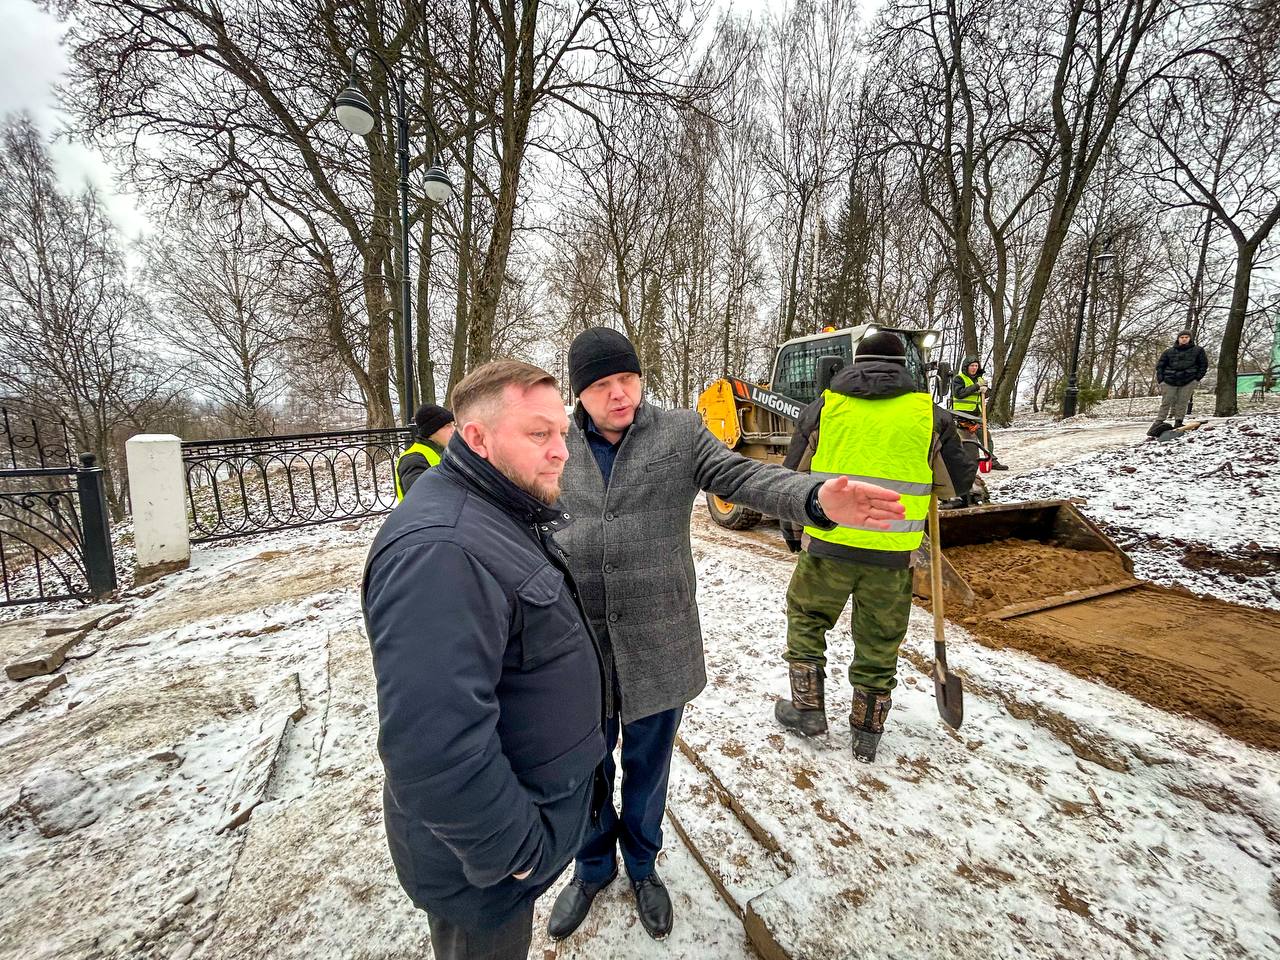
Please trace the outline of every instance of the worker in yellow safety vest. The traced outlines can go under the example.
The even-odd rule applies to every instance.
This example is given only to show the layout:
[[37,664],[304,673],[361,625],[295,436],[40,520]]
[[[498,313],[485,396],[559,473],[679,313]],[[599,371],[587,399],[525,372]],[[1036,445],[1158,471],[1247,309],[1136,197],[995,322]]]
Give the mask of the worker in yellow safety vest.
[[907,629],[912,597],[911,554],[922,542],[931,494],[950,498],[955,490],[970,490],[977,465],[962,447],[951,414],[937,405],[906,367],[904,343],[895,333],[880,332],[860,341],[852,364],[835,375],[830,386],[801,416],[784,465],[820,477],[844,476],[899,492],[906,511],[904,519],[892,522],[888,530],[843,526],[806,526],[799,538],[789,531],[788,542],[801,552],[787,592],[787,650],[791,698],[777,701],[774,716],[784,727],[806,736],[826,734],[825,695],[826,638],[851,596],[854,659],[847,672],[854,691],[850,718],[855,759],[873,762],[896,683],[898,651]]
[[397,456],[395,466],[395,485],[397,502],[402,501],[414,482],[429,469],[439,464],[445,448],[454,431],[453,414],[446,408],[432,404],[423,404],[415,413],[415,435],[412,443]]
[[960,370],[951,380],[952,410],[978,416],[982,397],[989,391],[979,359],[967,356],[962,363]]
[[[975,357],[966,357],[961,366],[960,372],[953,377],[951,385],[952,407],[953,411],[978,420],[981,416],[981,409],[989,390],[980,361]],[[991,467],[999,471],[1009,469],[996,459],[993,451],[989,430],[984,430],[980,438],[991,460]]]

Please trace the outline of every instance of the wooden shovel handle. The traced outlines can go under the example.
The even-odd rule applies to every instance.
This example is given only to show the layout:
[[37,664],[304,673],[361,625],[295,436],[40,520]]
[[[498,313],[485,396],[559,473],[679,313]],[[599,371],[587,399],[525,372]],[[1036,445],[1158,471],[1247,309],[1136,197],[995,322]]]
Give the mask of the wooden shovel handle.
[[930,495],[928,521],[930,576],[930,597],[933,614],[935,643],[939,649],[945,644],[944,623],[944,606],[939,512],[937,495]]

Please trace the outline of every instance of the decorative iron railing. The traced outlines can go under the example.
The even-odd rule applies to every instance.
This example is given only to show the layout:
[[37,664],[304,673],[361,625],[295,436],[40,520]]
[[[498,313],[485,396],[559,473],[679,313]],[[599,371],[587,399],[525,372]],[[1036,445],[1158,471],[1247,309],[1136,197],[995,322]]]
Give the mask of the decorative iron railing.
[[43,424],[35,418],[16,414],[4,407],[0,407],[0,470],[37,469],[75,467],[76,461],[65,421]]
[[394,459],[410,441],[410,428],[390,428],[186,442],[182,446],[192,543],[207,542],[366,517],[388,512],[395,504]]
[[84,601],[114,593],[117,584],[102,473],[91,454],[82,454],[79,467],[0,469],[0,581],[3,585],[0,606],[74,599]]

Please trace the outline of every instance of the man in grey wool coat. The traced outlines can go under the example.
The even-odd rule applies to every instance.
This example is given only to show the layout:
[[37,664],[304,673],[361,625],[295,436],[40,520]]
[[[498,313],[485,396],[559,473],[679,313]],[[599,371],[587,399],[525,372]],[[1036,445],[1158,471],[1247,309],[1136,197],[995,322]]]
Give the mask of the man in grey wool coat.
[[[883,530],[905,513],[896,493],[843,477],[821,481],[732,453],[706,429],[696,411],[660,409],[644,402],[640,363],[633,345],[618,331],[596,326],[575,337],[568,354],[569,379],[578,400],[569,427],[567,462],[562,479],[562,503],[576,522],[556,534],[577,584],[584,609],[600,641],[609,679],[605,770],[611,796],[576,861],[573,879],[555,900],[547,930],[555,941],[570,936],[584,920],[596,895],[617,876],[617,854],[620,849],[644,928],[655,940],[667,937],[673,924],[671,900],[654,867],[660,849],[671,753],[684,705],[698,695],[707,683],[689,532],[693,503],[702,490],[781,519],[830,529],[838,524]],[[621,735],[622,810],[613,807],[614,749]]]

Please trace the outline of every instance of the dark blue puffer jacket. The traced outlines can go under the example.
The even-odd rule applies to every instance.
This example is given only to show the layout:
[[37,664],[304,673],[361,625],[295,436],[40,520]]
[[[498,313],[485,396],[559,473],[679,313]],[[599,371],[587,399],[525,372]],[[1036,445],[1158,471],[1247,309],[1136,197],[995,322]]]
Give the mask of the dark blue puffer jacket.
[[599,767],[604,756],[602,660],[576,599],[576,589],[552,534],[570,518],[521,491],[455,436],[440,465],[421,476],[381,528],[369,553],[362,596],[377,683],[380,752],[385,770],[384,813],[389,845],[400,883],[417,906],[465,927],[489,927],[546,890],[578,851],[603,798]]
[[1157,363],[1156,374],[1158,383],[1165,383],[1175,386],[1183,386],[1201,380],[1207,372],[1208,364],[1206,353],[1203,348],[1192,341],[1184,346],[1176,343],[1163,352]]

